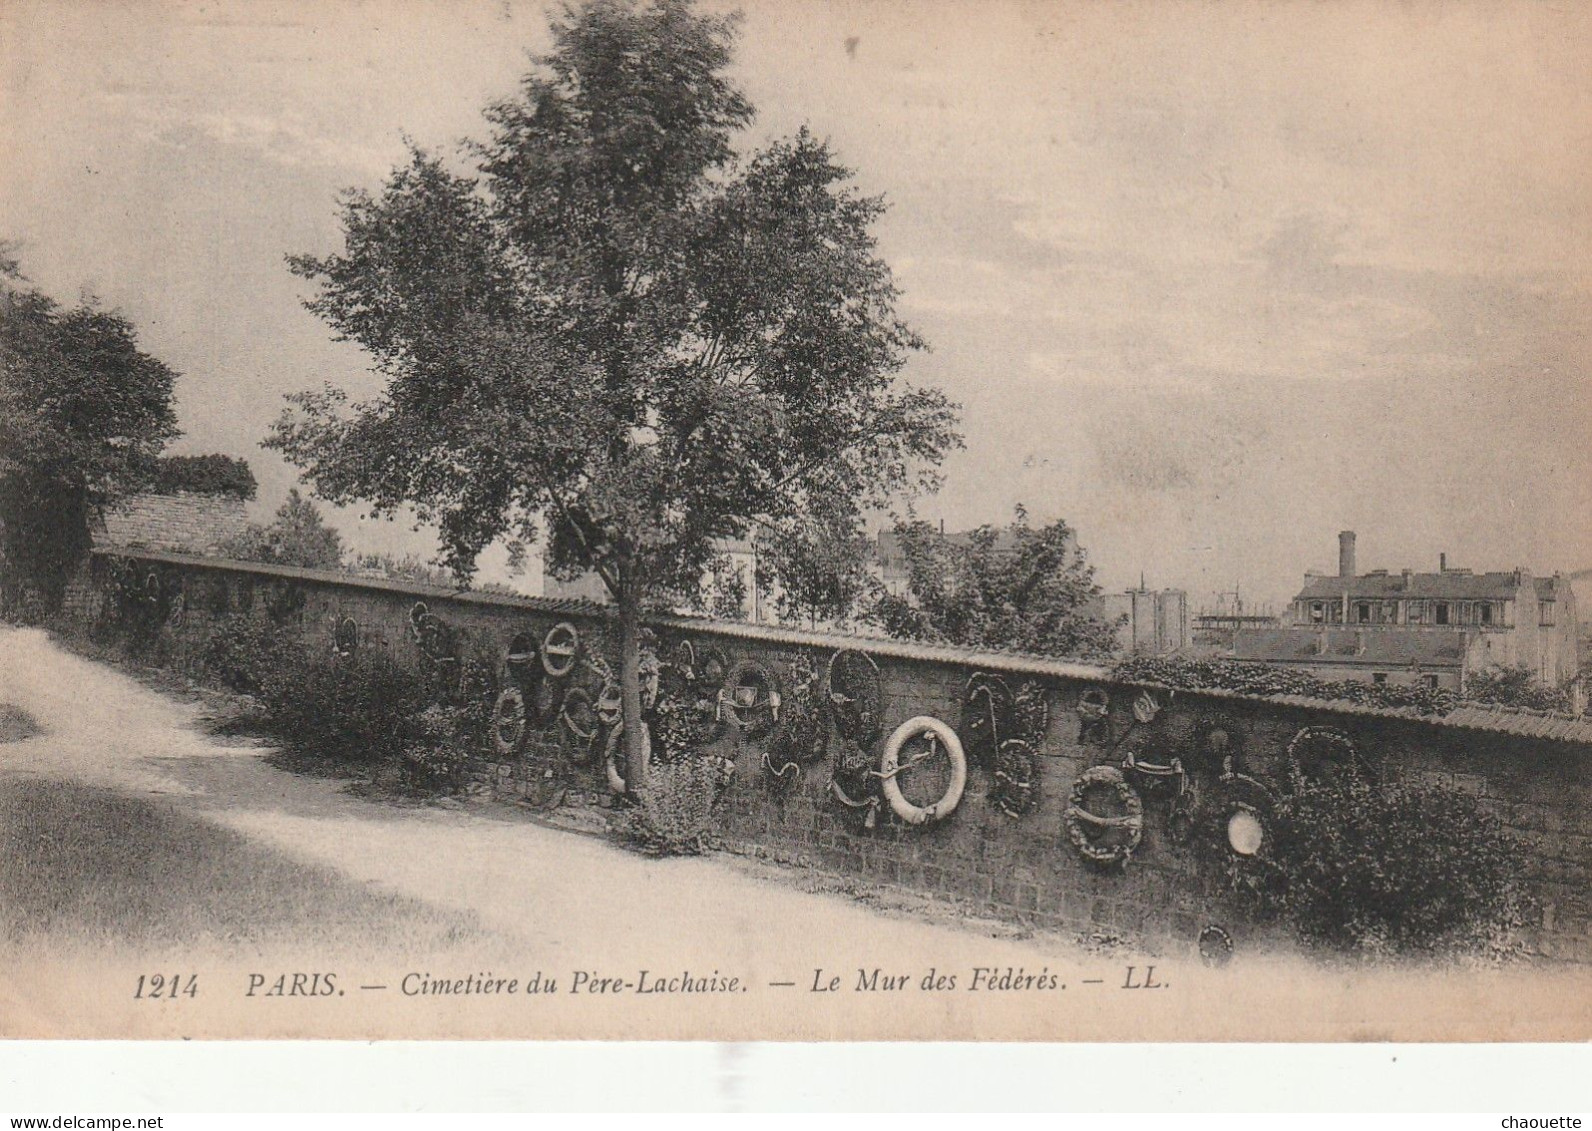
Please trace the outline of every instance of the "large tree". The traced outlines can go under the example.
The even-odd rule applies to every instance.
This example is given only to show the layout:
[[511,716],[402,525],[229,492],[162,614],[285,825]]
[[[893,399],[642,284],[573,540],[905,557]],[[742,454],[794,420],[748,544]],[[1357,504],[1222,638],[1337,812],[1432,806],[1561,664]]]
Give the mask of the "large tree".
[[528,543],[544,520],[553,568],[596,570],[618,610],[628,783],[643,781],[637,642],[646,605],[695,590],[720,541],[764,530],[794,537],[814,525],[859,527],[864,511],[909,488],[932,485],[941,454],[958,442],[954,407],[937,390],[908,387],[896,375],[920,338],[895,314],[896,288],[871,234],[884,202],[858,193],[826,144],[805,131],[742,157],[733,145],[754,111],[727,76],[737,19],[698,14],[686,0],[593,0],[552,20],[553,45],[512,97],[488,109],[489,138],[466,147],[462,164],[416,148],[378,193],[350,192],[343,202],[344,251],[291,259],[295,271],[319,285],[308,307],[371,354],[387,385],[377,399],[351,407],[335,388],[298,396],[269,441],[303,469],[323,498],[363,502],[384,513],[409,503],[439,527],[446,561],[467,576],[479,551],[497,538]]
[[178,434],[172,402],[175,372],[139,348],[134,328],[124,317],[88,302],[66,309],[25,283],[15,259],[0,245],[0,549],[8,605],[30,592],[47,609],[59,607],[70,572],[90,548],[90,524],[99,510],[149,477],[159,451]]
[[965,535],[948,537],[922,519],[898,523],[894,531],[906,569],[906,592],[883,594],[874,605],[870,618],[892,636],[1062,657],[1098,657],[1108,655],[1115,646],[1116,626],[1094,615],[1092,604],[1102,593],[1072,528],[1061,519],[1035,529],[1023,507],[1017,506],[1013,524],[1003,529],[986,525]]

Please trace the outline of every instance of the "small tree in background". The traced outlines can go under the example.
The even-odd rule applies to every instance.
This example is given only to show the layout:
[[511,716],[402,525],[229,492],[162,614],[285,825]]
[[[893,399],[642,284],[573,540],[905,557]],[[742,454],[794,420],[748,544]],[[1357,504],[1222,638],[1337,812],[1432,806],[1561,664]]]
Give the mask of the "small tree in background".
[[626,782],[645,782],[638,666],[642,612],[698,591],[721,543],[770,528],[795,536],[814,522],[860,528],[862,511],[914,487],[932,487],[942,454],[957,443],[954,407],[937,391],[907,387],[894,377],[920,338],[894,314],[897,293],[870,231],[885,205],[857,193],[825,144],[805,130],[739,160],[732,143],[754,112],[727,77],[737,20],[696,13],[687,0],[592,0],[553,19],[553,46],[513,97],[488,109],[491,137],[467,151],[475,173],[460,177],[445,160],[416,149],[377,196],[352,191],[343,204],[344,251],[290,262],[320,289],[308,307],[372,355],[387,384],[379,398],[350,410],[338,389],[301,395],[268,442],[303,469],[322,497],[390,512],[407,503],[438,526],[447,563],[467,577],[479,552],[498,538],[530,543],[548,524],[547,559],[556,576],[594,569],[614,597],[620,626]]
[[314,502],[301,496],[297,488],[293,488],[269,525],[250,524],[247,532],[221,546],[222,555],[236,560],[312,568],[335,569],[341,567],[344,551],[342,541],[337,531],[326,524]]
[[1025,508],[1017,506],[1013,524],[1004,530],[986,525],[961,538],[948,539],[929,523],[918,519],[897,524],[895,531],[907,566],[907,593],[880,595],[868,616],[893,637],[1065,657],[1107,656],[1115,647],[1115,626],[1091,614],[1089,604],[1101,594],[1086,556],[1064,519],[1039,528],[1031,527]]
[[846,516],[837,521],[819,514],[805,530],[771,529],[760,534],[758,542],[759,583],[775,590],[775,602],[781,619],[815,627],[821,624],[845,626],[871,596],[876,599],[881,591],[870,569],[873,541]]
[[172,402],[175,372],[140,349],[130,321],[89,301],[65,310],[39,291],[25,286],[16,260],[0,245],[0,561],[4,568],[5,604],[14,605],[32,596],[47,612],[60,606],[69,576],[91,547],[90,524],[102,508],[144,481],[159,451],[178,434]]

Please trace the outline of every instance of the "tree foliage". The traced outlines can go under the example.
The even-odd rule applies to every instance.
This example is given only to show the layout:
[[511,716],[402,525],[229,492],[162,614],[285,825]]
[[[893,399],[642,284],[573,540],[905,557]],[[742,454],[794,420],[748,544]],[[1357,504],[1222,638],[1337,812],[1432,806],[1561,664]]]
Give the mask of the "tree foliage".
[[185,492],[198,494],[230,496],[245,500],[254,499],[258,485],[246,460],[214,453],[201,455],[164,455],[156,459],[146,485],[149,490],[162,494]]
[[66,309],[24,282],[16,262],[0,247],[0,550],[4,563],[8,606],[29,591],[46,609],[59,607],[69,574],[90,548],[90,523],[101,508],[145,479],[159,451],[178,434],[172,402],[175,372],[139,348],[136,334],[129,320],[90,301]]
[[965,536],[948,538],[924,520],[899,522],[894,529],[908,572],[906,593],[880,595],[869,614],[890,636],[1066,657],[1089,657],[1107,655],[1115,646],[1115,626],[1091,614],[1088,604],[1102,592],[1071,527],[1062,519],[1038,528],[1031,526],[1025,508],[1017,506],[1013,523],[1003,530],[986,524]]
[[1525,666],[1496,667],[1466,675],[1464,694],[1465,698],[1476,702],[1544,711],[1568,711],[1571,699],[1565,690],[1544,685],[1530,668]]
[[221,555],[238,560],[311,568],[334,569],[341,567],[344,551],[341,536],[327,524],[313,501],[302,496],[293,488],[269,525],[253,524],[241,535],[221,546]]
[[873,550],[871,538],[844,519],[830,522],[830,516],[817,515],[804,527],[777,529],[764,532],[758,539],[760,583],[772,590],[781,620],[845,626],[870,597],[879,597],[878,583],[869,567]]
[[865,509],[913,487],[931,486],[940,456],[957,442],[954,407],[936,390],[912,388],[896,378],[907,356],[924,343],[894,312],[897,291],[871,233],[884,201],[858,193],[826,144],[805,130],[741,158],[733,143],[754,112],[727,77],[737,20],[697,13],[687,0],[594,0],[553,19],[553,47],[511,97],[488,109],[489,137],[468,147],[469,176],[417,147],[377,194],[353,190],[343,201],[344,250],[324,257],[293,257],[293,269],[319,286],[308,307],[372,355],[387,384],[377,399],[351,407],[336,388],[300,395],[268,441],[304,470],[322,496],[390,512],[406,502],[439,527],[446,562],[465,575],[484,546],[499,538],[530,542],[547,521],[547,559],[554,570],[595,569],[615,598],[622,626],[621,676],[632,780],[641,770],[636,631],[643,606],[695,592],[721,540],[746,538],[755,528],[797,535],[815,516],[858,529]]

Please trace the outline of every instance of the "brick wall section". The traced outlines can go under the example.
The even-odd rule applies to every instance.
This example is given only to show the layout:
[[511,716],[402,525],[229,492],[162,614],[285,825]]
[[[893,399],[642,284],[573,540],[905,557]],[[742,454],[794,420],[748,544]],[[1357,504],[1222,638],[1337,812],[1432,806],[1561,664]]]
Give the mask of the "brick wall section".
[[202,554],[214,553],[218,547],[244,533],[247,526],[243,500],[237,497],[179,492],[174,494],[135,494],[121,501],[103,515],[104,528],[96,533],[95,544],[102,547],[134,547],[159,551]]
[[[1005,669],[1010,684],[1033,677],[1045,688],[1051,719],[1037,758],[1037,798],[1027,814],[1014,820],[989,801],[991,773],[972,765],[963,801],[945,821],[926,827],[905,826],[884,809],[872,830],[828,793],[829,769],[838,744],[831,735],[829,757],[808,764],[793,789],[777,790],[762,764],[762,748],[727,734],[717,749],[736,763],[721,813],[723,845],[733,851],[907,889],[954,902],[968,912],[1074,932],[1113,935],[1161,946],[1186,946],[1206,923],[1219,923],[1241,940],[1262,931],[1212,893],[1196,855],[1167,836],[1167,802],[1146,797],[1143,841],[1126,868],[1103,870],[1082,862],[1065,838],[1062,822],[1072,784],[1084,768],[1108,757],[1100,742],[1084,742],[1077,704],[1086,688],[1105,688],[1117,718],[1113,762],[1130,746],[1152,754],[1187,740],[1200,728],[1219,723],[1237,737],[1250,773],[1275,778],[1286,743],[1305,725],[1331,725],[1347,732],[1385,779],[1430,782],[1475,793],[1512,829],[1535,842],[1541,916],[1529,935],[1535,950],[1552,958],[1592,963],[1592,742],[1544,739],[1366,712],[1213,693],[1159,691],[1163,710],[1151,726],[1125,727],[1126,707],[1139,689],[1112,683],[1101,668],[684,619],[653,622],[665,644],[684,635],[731,657],[756,656],[789,682],[791,662],[803,655],[820,670],[838,645],[864,648],[879,663],[885,696],[885,734],[908,717],[927,713],[957,726],[964,686],[972,672]],[[577,625],[588,648],[617,660],[612,624],[598,608],[541,599],[455,594],[409,583],[374,581],[312,571],[195,561],[171,555],[143,555],[171,592],[182,592],[187,613],[180,627],[161,630],[160,655],[174,666],[189,662],[229,615],[275,609],[313,645],[330,647],[334,623],[349,616],[359,625],[361,647],[381,647],[403,662],[419,662],[408,628],[410,608],[421,599],[460,634],[465,649],[500,661],[517,631],[540,637],[560,620]],[[504,762],[483,750],[475,779],[502,797],[594,815],[610,805],[600,755],[576,765],[552,728],[531,733],[521,756]],[[92,618],[97,592],[91,578],[74,589],[77,615]]]

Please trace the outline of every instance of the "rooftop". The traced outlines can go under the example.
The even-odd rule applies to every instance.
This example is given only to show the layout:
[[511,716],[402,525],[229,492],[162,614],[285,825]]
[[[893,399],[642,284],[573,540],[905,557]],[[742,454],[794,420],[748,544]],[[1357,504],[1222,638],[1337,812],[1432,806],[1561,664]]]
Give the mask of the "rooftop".
[[1346,592],[1350,599],[1380,599],[1417,598],[1463,600],[1505,600],[1514,598],[1522,584],[1530,582],[1530,575],[1520,571],[1473,573],[1467,570],[1450,570],[1438,573],[1396,573],[1378,572],[1347,578],[1336,576],[1308,576],[1297,600],[1341,599]]

